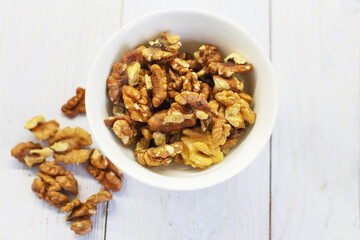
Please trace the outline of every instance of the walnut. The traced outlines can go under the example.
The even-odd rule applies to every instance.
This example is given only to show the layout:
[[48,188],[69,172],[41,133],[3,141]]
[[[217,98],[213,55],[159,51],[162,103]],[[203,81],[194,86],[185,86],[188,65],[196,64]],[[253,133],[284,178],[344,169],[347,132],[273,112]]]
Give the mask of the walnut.
[[[105,157],[105,158],[100,157],[101,155],[100,151],[96,149],[94,149],[90,157],[90,163],[87,167],[87,171],[92,175],[103,185],[106,190],[111,190],[115,192],[120,191],[120,190],[122,186],[123,176],[121,172],[109,159]],[[107,168],[103,168],[101,167],[106,167]]]
[[152,115],[151,110],[150,99],[148,95],[146,87],[144,87],[139,91],[133,87],[129,86],[124,86],[122,89],[123,98],[125,106],[130,113],[131,118],[135,121],[144,122],[146,122],[151,116]]
[[91,217],[97,212],[97,204],[103,202],[108,201],[112,199],[112,195],[109,191],[101,189],[99,193],[93,195],[88,198],[84,204],[79,199],[75,199],[71,202],[62,207],[61,210],[65,212],[71,212],[69,216],[67,217],[67,221],[76,221],[70,227],[76,234],[83,235],[91,231],[92,227]]
[[183,82],[182,91],[191,91],[197,93],[201,91],[201,85],[199,81],[198,80],[197,74],[193,72],[188,72],[185,76],[181,76],[180,78],[182,81]]
[[83,129],[78,127],[74,128],[67,127],[58,131],[53,137],[49,138],[49,143],[51,147],[55,152],[53,155],[56,161],[63,162],[66,164],[79,164],[84,162],[89,159],[90,153],[87,149],[78,149],[82,146],[88,146],[92,144],[92,140],[91,136],[88,132]]
[[154,167],[162,165],[169,165],[173,157],[178,154],[182,152],[183,146],[184,145],[180,142],[176,142],[168,145],[164,145],[156,148],[148,148],[150,149],[135,152],[134,154],[137,160],[140,164],[144,166],[146,165],[150,167]]
[[53,155],[54,159],[58,162],[62,162],[65,164],[73,164],[77,165],[86,162],[89,158],[90,154],[89,150],[85,149],[76,149],[69,151],[70,152],[64,154],[60,153],[54,153]]
[[236,128],[245,128],[244,120],[251,124],[255,123],[256,115],[251,109],[249,103],[252,99],[250,96],[244,93],[237,94],[232,91],[223,91],[216,94],[215,97],[220,103],[227,107],[225,113],[226,113],[225,118]]
[[217,49],[215,46],[209,45],[202,45],[197,52],[194,53],[194,55],[196,59],[199,63],[204,65],[206,66],[210,64],[212,62],[218,62],[222,60],[222,58],[221,54]]
[[65,205],[61,208],[61,211],[65,212],[69,212],[73,210],[74,208],[78,207],[81,203],[82,202],[78,199],[76,198],[74,199],[70,202]]
[[161,146],[166,144],[166,135],[163,133],[159,131],[157,131],[153,133],[153,137],[155,145],[157,146]]
[[224,62],[229,62],[227,61],[231,60],[236,64],[243,64],[247,63],[247,60],[239,54],[237,53],[232,53],[228,55],[224,60]]
[[56,133],[59,127],[59,124],[54,120],[50,120],[52,121],[45,122],[45,118],[42,116],[37,116],[32,119],[28,121],[24,127],[26,129],[30,130],[34,134],[36,138],[40,141],[47,139],[52,136]]
[[[156,132],[154,131],[168,132],[180,130],[187,127],[191,127],[195,125],[196,123],[195,115],[193,114],[192,113],[190,118],[184,114],[180,112],[177,116],[172,115],[169,108],[168,110],[163,110],[154,114],[150,119],[149,118],[148,125],[150,130]],[[168,119],[166,122],[164,120]],[[175,119],[173,120],[168,120],[170,119]],[[171,116],[170,118],[168,117]]]
[[181,153],[182,158],[185,165],[190,165],[195,168],[199,168],[203,169],[211,165],[223,161],[223,154],[220,149],[219,145],[215,142],[213,142],[211,134],[209,130],[204,132],[199,128],[195,128],[193,129],[182,129],[183,136],[179,138],[183,144],[183,150]]
[[64,176],[56,176],[55,180],[61,185],[63,189],[70,192],[75,195],[78,194],[78,185],[77,181],[74,177],[71,172],[67,171],[66,171]]
[[153,132],[149,130],[149,127],[148,126],[144,126],[141,128],[141,132],[144,137],[147,141],[151,141],[152,138],[153,140]]
[[112,199],[112,195],[109,191],[102,189],[101,188],[100,192],[93,195],[88,198],[86,202],[95,206],[100,203],[104,202],[109,201]]
[[182,75],[188,72],[190,66],[188,62],[187,64],[187,61],[177,57],[170,61],[170,66],[175,70],[181,75]]
[[222,106],[220,106],[217,112],[217,116],[213,118],[212,129],[211,133],[212,141],[220,145],[223,145],[225,142],[228,136],[230,135],[231,125],[226,122],[225,115],[225,108]]
[[107,80],[107,86],[109,90],[108,95],[110,99],[113,103],[117,104],[121,103],[122,98],[122,94],[121,90],[124,85],[131,84],[135,84],[138,82],[139,74],[139,67],[142,60],[142,55],[141,51],[137,50],[130,50],[125,54],[123,56],[120,62],[115,62],[113,65],[113,69],[110,75]]
[[124,107],[119,105],[116,105],[114,106],[112,111],[115,116],[118,115],[124,115],[124,111],[125,109]]
[[151,77],[152,89],[152,93],[153,97],[152,102],[154,107],[157,107],[161,105],[166,98],[167,96],[167,80],[165,70],[161,69],[160,65],[154,64],[152,65],[151,65],[150,69],[152,73]]
[[28,154],[25,156],[24,160],[27,166],[31,167],[36,164],[39,164],[45,161],[45,159],[52,155],[54,151],[49,148],[47,146],[46,148],[40,149],[34,149],[30,150]]
[[44,182],[38,178],[35,178],[32,185],[32,190],[37,193],[37,195],[39,199],[43,199],[45,194],[46,188],[46,186],[45,182]]
[[135,149],[135,151],[139,151],[144,150],[148,148],[149,148],[150,141],[149,143],[148,139],[147,141],[146,138],[141,138],[137,143]]
[[200,93],[184,91],[185,92],[183,92],[175,97],[175,101],[179,104],[181,105],[185,105],[189,106],[192,110],[196,110],[209,111],[210,109],[210,107],[206,99],[206,97],[204,94]]
[[242,129],[234,129],[234,127],[231,131],[229,136],[224,144],[220,146],[222,150],[227,149],[229,149],[235,146],[237,143],[241,135],[245,131]]
[[67,101],[67,103],[62,106],[61,111],[66,115],[71,118],[72,118],[78,115],[78,113],[86,113],[85,104],[85,89],[78,87],[76,90],[76,96],[72,97],[71,99]]
[[168,35],[166,32],[161,34],[159,38],[154,41],[150,41],[149,43],[150,47],[146,48],[145,46],[141,46],[137,49],[141,51],[144,58],[147,62],[157,61],[160,62],[167,62],[172,60],[178,53],[178,49],[181,47],[180,36],[176,35]]
[[77,221],[73,223],[70,227],[70,229],[74,231],[76,234],[80,235],[84,235],[88,233],[92,230],[92,223],[90,219],[85,219],[83,220]]
[[130,145],[135,139],[136,134],[137,136],[137,131],[135,127],[136,122],[133,120],[127,115],[119,115],[115,116],[109,117],[104,120],[104,123],[108,126],[106,127],[112,128],[116,136],[121,139],[123,143],[125,146]]
[[235,74],[239,73],[244,74],[252,70],[253,66],[252,64],[237,64],[233,61],[229,61],[224,63],[218,62],[213,62],[209,64],[208,68],[211,73],[219,75],[223,77],[230,77],[234,74]]
[[20,161],[20,162],[24,162],[24,159],[30,151],[30,150],[35,149],[40,149],[42,148],[41,144],[35,143],[31,141],[27,142],[23,142],[18,144],[13,148],[11,150],[11,155]]
[[214,75],[213,78],[214,84],[215,84],[213,89],[214,93],[220,92],[224,90],[230,90],[234,92],[240,92],[242,89],[243,91],[243,86],[242,82],[235,77],[233,76],[227,79],[219,76],[218,75]]
[[200,93],[202,93],[205,97],[205,99],[208,99],[210,95],[211,91],[212,93],[210,86],[206,83],[202,82],[200,86],[201,90]]
[[44,198],[48,203],[58,208],[62,207],[69,202],[69,198],[67,196],[60,192],[63,189],[77,195],[78,191],[77,181],[74,177],[69,171],[65,171],[61,166],[54,162],[43,162],[39,167],[40,171],[37,175],[42,179],[35,178],[32,187],[33,191],[38,193],[37,194],[40,199]]

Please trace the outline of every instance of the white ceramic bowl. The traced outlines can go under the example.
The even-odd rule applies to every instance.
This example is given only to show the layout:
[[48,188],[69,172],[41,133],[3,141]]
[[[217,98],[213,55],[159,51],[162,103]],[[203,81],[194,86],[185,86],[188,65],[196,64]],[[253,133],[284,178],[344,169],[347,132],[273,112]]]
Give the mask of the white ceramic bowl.
[[[88,78],[86,96],[86,107],[87,115],[93,135],[99,145],[102,152],[126,174],[142,182],[156,187],[173,190],[191,190],[205,188],[227,180],[248,166],[260,152],[270,137],[276,118],[278,103],[277,83],[275,77],[273,68],[267,56],[253,37],[238,25],[222,17],[203,11],[184,9],[169,10],[152,13],[137,19],[123,27],[110,38],[103,47],[94,62]],[[248,61],[254,65],[254,70],[244,77],[245,91],[253,96],[253,109],[257,116],[255,124],[247,128],[238,145],[224,158],[223,162],[214,165],[202,170],[191,168],[193,167],[173,163],[168,166],[163,166],[152,168],[143,167],[135,161],[132,149],[123,146],[110,129],[105,126],[103,120],[111,114],[110,102],[107,96],[106,79],[111,71],[113,62],[118,61],[126,51],[156,38],[163,31],[180,35],[183,46],[180,50],[193,52],[205,43],[217,46],[225,57],[228,53],[237,52],[244,56]]]

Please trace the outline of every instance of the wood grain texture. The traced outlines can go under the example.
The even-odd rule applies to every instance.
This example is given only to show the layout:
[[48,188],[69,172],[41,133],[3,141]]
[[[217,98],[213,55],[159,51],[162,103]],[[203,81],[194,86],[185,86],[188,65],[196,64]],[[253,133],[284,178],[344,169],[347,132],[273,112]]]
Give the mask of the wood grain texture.
[[278,77],[281,96],[278,121],[272,139],[272,239],[360,239],[359,230],[359,194],[358,190],[359,178],[359,114],[360,106],[359,99],[360,61],[359,57],[360,23],[360,1],[296,1],[272,0],[272,58]]
[[[162,190],[147,186],[129,177],[126,177],[124,187],[117,197],[109,203],[106,239],[238,239],[253,239],[260,240],[269,238],[269,145],[267,145],[257,159],[243,172],[226,182],[204,190],[188,192],[179,192]],[[153,11],[171,8],[188,7],[210,11],[231,19],[244,27],[259,40],[265,51],[269,51],[269,10],[268,1],[193,1],[187,0],[179,2],[162,0],[158,1],[136,1],[124,0],[123,25],[138,17]]]
[[[100,48],[113,32],[119,28],[120,24],[121,1],[45,1],[37,0],[35,1],[0,1],[0,124],[0,154],[1,158],[0,177],[0,214],[1,218],[0,231],[0,239],[102,239],[104,235],[105,215],[104,203],[99,207],[97,216],[93,217],[94,229],[87,237],[77,237],[69,228],[70,224],[65,222],[66,214],[62,213],[36,197],[31,188],[32,181],[36,175],[37,168],[31,169],[10,156],[10,149],[21,141],[35,140],[34,136],[22,127],[28,120],[38,114],[44,115],[47,119],[57,119],[62,127],[69,126],[80,126],[89,131],[86,117],[82,116],[70,121],[60,111],[61,105],[74,95],[77,86],[85,86],[88,73],[93,60]],[[68,166],[79,182],[80,199],[84,200],[91,195],[97,192],[101,187],[94,178],[87,173],[84,166]]]

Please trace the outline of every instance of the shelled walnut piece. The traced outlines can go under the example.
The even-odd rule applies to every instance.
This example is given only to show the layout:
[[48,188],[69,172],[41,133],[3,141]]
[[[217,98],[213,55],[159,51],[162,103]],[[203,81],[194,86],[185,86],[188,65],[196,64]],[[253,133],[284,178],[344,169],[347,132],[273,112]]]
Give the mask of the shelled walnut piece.
[[77,181],[74,177],[71,172],[67,171],[55,162],[43,162],[39,167],[41,172],[37,173],[40,178],[35,178],[32,185],[32,190],[37,193],[37,196],[41,199],[45,199],[49,204],[59,208],[63,206],[69,202],[69,198],[61,192],[62,190],[70,192],[76,195],[78,192],[78,186]]
[[47,139],[52,136],[56,133],[59,127],[59,123],[54,120],[48,121],[46,122],[44,117],[40,115],[39,115],[28,121],[24,127],[24,128],[29,130],[34,134],[36,138],[40,141]]
[[82,87],[77,87],[76,92],[76,96],[73,97],[67,101],[67,103],[62,106],[61,111],[66,115],[71,118],[73,118],[76,116],[80,113],[86,113],[85,104],[85,89],[81,88]]
[[80,235],[84,235],[88,233],[92,230],[92,226],[91,217],[96,214],[97,210],[97,205],[102,202],[110,201],[112,199],[112,195],[109,191],[101,189],[99,193],[93,195],[88,198],[84,204],[78,199],[76,198],[61,208],[63,212],[71,212],[69,216],[67,217],[67,221],[75,221],[70,227],[76,234]]
[[91,154],[90,158],[90,162],[88,166],[87,167],[87,171],[92,175],[103,185],[106,190],[111,190],[115,192],[120,191],[121,187],[122,187],[123,175],[120,169],[117,168],[107,157],[103,157],[98,149],[94,149]]
[[49,142],[50,147],[54,152],[53,156],[56,161],[63,162],[66,164],[79,164],[84,162],[88,160],[90,155],[90,151],[86,149],[80,149],[81,146],[88,146],[92,144],[92,140],[91,136],[88,132],[83,129],[79,127],[71,128],[67,127],[63,129],[58,131],[57,131],[55,135],[49,138],[48,142]]
[[[115,116],[111,116],[104,120],[105,124],[114,131],[115,135],[127,146],[136,142],[135,153],[136,160],[142,165],[152,167],[163,165],[169,165],[171,161],[186,164],[201,169],[223,160],[223,152],[228,152],[230,148],[236,145],[239,134],[233,133],[244,128],[255,122],[256,116],[249,106],[252,101],[251,96],[243,93],[244,85],[238,75],[252,71],[253,65],[238,53],[230,53],[224,60],[219,48],[208,44],[204,44],[192,54],[188,53],[178,53],[181,46],[180,36],[163,33],[154,41],[150,41],[148,46],[143,45],[134,50],[129,50],[121,59],[121,64],[113,65],[113,71],[108,78],[109,98],[115,105],[114,109],[120,106],[126,106],[120,111],[114,111]],[[181,149],[175,154],[166,153],[163,157],[153,156],[154,151],[165,151],[165,147],[181,143]],[[109,79],[116,78],[121,79],[121,84],[109,86]],[[132,67],[124,66],[124,59],[129,59],[130,55],[137,56],[131,59]],[[129,81],[129,75],[134,76],[136,81]],[[121,93],[117,95],[115,102],[112,92]],[[125,71],[133,73],[128,75]]]

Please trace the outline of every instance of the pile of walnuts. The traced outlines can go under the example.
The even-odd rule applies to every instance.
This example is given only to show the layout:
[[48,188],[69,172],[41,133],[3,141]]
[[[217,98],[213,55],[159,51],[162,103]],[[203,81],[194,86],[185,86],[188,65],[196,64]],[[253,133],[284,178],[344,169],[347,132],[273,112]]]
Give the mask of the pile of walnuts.
[[243,92],[243,84],[236,74],[244,74],[252,70],[253,66],[237,53],[230,54],[222,61],[223,57],[217,48],[211,45],[203,45],[192,55],[188,53],[178,53],[181,46],[180,35],[170,35],[164,32],[154,41],[150,41],[148,46],[140,46],[125,53],[119,62],[115,62],[111,73],[107,80],[108,96],[113,104],[113,115],[104,120],[106,126],[112,129],[114,133],[122,142],[126,146],[136,143],[134,156],[141,165],[152,167],[167,165],[172,161],[203,169],[215,163],[221,162],[230,148],[235,146],[245,127],[249,124],[254,124],[256,116],[250,107],[252,97]]
[[[90,146],[92,143],[91,135],[85,130],[79,127],[72,128],[68,127],[59,130],[59,123],[54,120],[48,121],[42,116],[37,116],[26,123],[25,128],[31,131],[39,141],[47,140],[48,147],[42,147],[41,143],[27,142],[23,142],[16,145],[11,151],[11,155],[30,167],[39,164],[38,178],[34,179],[31,188],[37,195],[39,199],[43,199],[52,206],[59,208],[64,212],[71,212],[66,221],[76,221],[69,227],[77,234],[82,235],[86,234],[92,230],[92,225],[91,218],[96,212],[98,204],[112,199],[112,195],[109,190],[116,192],[122,188],[123,174],[109,159],[103,156],[98,149],[90,150],[84,147]],[[70,197],[78,194],[78,182],[71,172],[66,170],[60,163],[77,165],[88,162],[87,167],[88,172],[96,178],[105,187],[100,192],[89,197],[85,203],[76,198],[70,201]],[[71,111],[67,111],[67,113],[78,111],[77,106]],[[55,161],[48,161],[51,155]],[[77,105],[83,106],[83,102]]]

